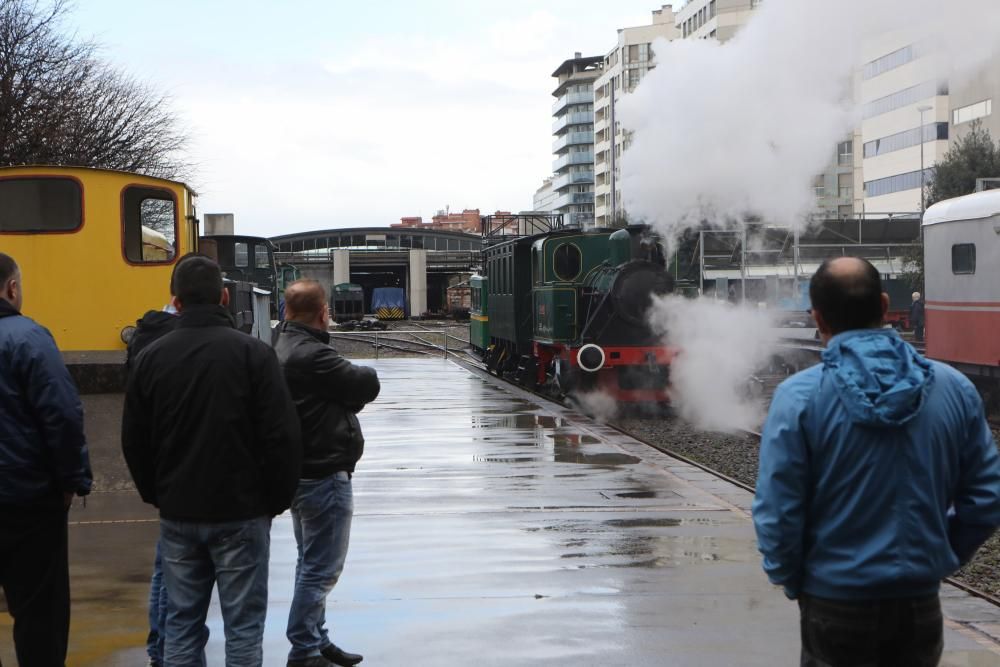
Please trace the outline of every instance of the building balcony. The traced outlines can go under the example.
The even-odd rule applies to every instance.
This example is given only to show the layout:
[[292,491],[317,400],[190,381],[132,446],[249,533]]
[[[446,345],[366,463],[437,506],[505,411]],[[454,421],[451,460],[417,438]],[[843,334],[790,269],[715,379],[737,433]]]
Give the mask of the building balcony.
[[552,145],[552,152],[555,154],[562,152],[570,146],[575,145],[593,144],[594,136],[593,132],[569,132],[569,133],[558,135]]
[[594,95],[592,91],[586,92],[574,92],[563,94],[555,100],[552,106],[552,114],[556,115],[566,107],[575,104],[590,104],[594,102]]
[[591,110],[584,112],[576,112],[565,114],[556,118],[552,126],[552,133],[557,134],[568,126],[578,124],[593,124],[594,120],[594,114]]
[[552,205],[554,210],[559,210],[572,205],[594,204],[594,192],[587,192],[585,193],[568,193],[555,199]]
[[594,156],[593,152],[572,152],[561,157],[553,162],[553,172],[558,173],[563,169],[569,166],[576,165],[588,164],[592,165],[594,160]]
[[594,171],[584,171],[582,172],[572,172],[556,178],[552,182],[552,190],[557,191],[571,185],[586,184],[592,184],[594,181]]

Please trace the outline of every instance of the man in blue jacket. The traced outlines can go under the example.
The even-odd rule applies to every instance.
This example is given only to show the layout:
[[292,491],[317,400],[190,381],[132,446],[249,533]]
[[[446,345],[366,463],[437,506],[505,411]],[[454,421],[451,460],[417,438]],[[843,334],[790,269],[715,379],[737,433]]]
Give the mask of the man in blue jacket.
[[826,347],[820,364],[794,375],[777,388],[764,429],[753,516],[764,567],[771,582],[784,587],[787,597],[798,600],[801,615],[802,665],[937,665],[943,649],[943,624],[938,595],[939,581],[965,563],[1000,524],[1000,457],[984,416],[982,401],[971,382],[947,365],[924,359],[892,330],[879,327],[889,304],[876,269],[868,262],[852,257],[824,261],[810,283],[811,309]]
[[66,659],[70,614],[67,533],[67,513],[74,495],[86,495],[90,491],[92,478],[83,426],[83,411],[78,393],[49,331],[21,314],[23,291],[19,268],[11,257],[0,252],[0,579],[14,623],[13,634],[17,659],[20,665],[62,666]]

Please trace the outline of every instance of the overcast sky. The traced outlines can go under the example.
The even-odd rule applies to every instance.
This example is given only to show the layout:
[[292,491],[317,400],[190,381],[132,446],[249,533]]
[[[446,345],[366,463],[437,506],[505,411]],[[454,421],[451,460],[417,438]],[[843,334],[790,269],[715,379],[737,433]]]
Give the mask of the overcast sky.
[[521,210],[530,208],[532,193],[551,172],[551,72],[575,51],[601,56],[615,45],[619,27],[648,23],[656,2],[591,0],[432,0],[361,3],[324,0],[175,0],[169,3],[82,0],[70,18],[71,27],[103,44],[103,56],[137,77],[169,93],[191,136],[190,157],[196,167],[192,184],[199,192],[199,213],[235,212],[237,233],[267,235],[336,227],[388,225],[407,215],[431,216],[439,209]]

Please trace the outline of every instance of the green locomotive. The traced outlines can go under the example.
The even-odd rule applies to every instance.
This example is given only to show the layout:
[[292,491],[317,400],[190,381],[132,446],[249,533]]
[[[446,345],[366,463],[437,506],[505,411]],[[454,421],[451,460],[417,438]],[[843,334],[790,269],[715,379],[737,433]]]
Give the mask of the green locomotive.
[[646,317],[653,295],[664,295],[674,290],[661,244],[646,226],[631,226],[624,229],[587,231],[561,229],[486,245],[483,255],[483,275],[472,277],[471,343],[491,371],[531,388],[548,387],[564,394],[600,390],[622,403],[669,402],[669,366],[674,353],[650,329]]

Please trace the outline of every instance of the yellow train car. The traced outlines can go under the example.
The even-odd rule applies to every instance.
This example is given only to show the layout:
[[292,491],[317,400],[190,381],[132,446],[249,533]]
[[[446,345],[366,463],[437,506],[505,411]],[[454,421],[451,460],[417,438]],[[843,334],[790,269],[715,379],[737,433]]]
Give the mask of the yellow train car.
[[28,166],[0,168],[0,251],[12,256],[21,268],[25,296],[24,313],[50,329],[62,351],[100,351],[124,349],[121,333],[147,310],[162,308],[169,300],[169,282],[174,263],[184,254],[197,250],[198,234],[194,192],[182,183],[118,171],[70,167]]

